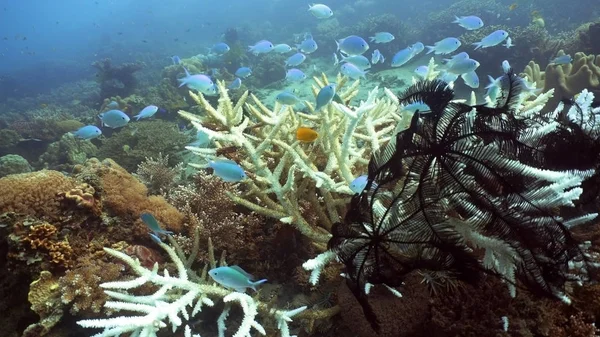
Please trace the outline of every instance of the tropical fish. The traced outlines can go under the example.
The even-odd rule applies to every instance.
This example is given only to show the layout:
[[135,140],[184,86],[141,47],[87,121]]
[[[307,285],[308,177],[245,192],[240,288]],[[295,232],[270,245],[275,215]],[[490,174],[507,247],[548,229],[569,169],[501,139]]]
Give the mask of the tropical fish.
[[309,8],[308,11],[314,16],[319,19],[325,19],[330,17],[333,15],[333,11],[327,6],[323,4],[309,4]]
[[316,102],[316,106],[315,111],[319,111],[322,108],[330,103],[335,95],[336,95],[336,88],[337,84],[335,83],[330,83],[329,85],[325,86],[321,89],[317,95]]
[[459,75],[447,72],[443,72],[439,78],[443,81],[449,84],[451,84],[456,81],[459,76]]
[[296,68],[292,68],[292,69],[287,70],[285,79],[292,82],[296,82],[301,81],[307,78],[307,76],[300,70]]
[[475,71],[469,71],[471,72],[467,72],[460,75],[466,85],[474,89],[475,89],[479,88],[480,82],[479,83],[479,78]]
[[446,71],[459,75],[476,70],[479,66],[481,64],[477,61],[473,59],[464,59],[460,60],[457,60],[453,62],[452,63],[446,70]]
[[252,74],[252,70],[248,67],[241,67],[236,70],[235,75],[236,76],[240,78],[246,78]]
[[511,11],[515,10],[518,6],[518,4],[516,3],[512,3],[514,4],[509,5],[508,10]]
[[511,67],[510,63],[506,60],[505,59],[502,63],[502,68],[504,72],[504,73],[508,73],[510,71]]
[[336,41],[337,49],[347,55],[360,55],[367,51],[369,47],[368,43],[362,38],[355,35],[351,35],[347,37]]
[[468,59],[469,59],[469,57],[468,53],[464,52],[462,52],[453,56],[449,59],[442,59],[447,63],[445,64],[447,67],[451,67],[453,63],[461,60]]
[[332,59],[333,61],[334,66],[338,64],[339,64],[339,60],[337,55],[334,51]]
[[361,55],[352,55],[354,56],[342,57],[341,61],[344,62],[350,63],[354,65],[360,69],[363,70],[367,69],[371,67],[371,65],[369,61],[365,56]]
[[395,54],[392,59],[391,64],[392,67],[399,67],[405,64],[411,60],[413,56],[412,49],[411,47],[406,47]]
[[433,52],[437,55],[441,54],[443,55],[451,53],[457,50],[461,45],[461,41],[456,38],[452,37],[448,37],[437,42],[432,46],[425,46],[428,48],[427,55]]
[[276,96],[276,101],[280,103],[280,104],[289,105],[294,105],[298,103],[301,103],[301,100],[296,96],[292,93],[288,91],[283,91]]
[[409,104],[402,107],[401,108],[402,111],[409,111],[414,113],[418,111],[421,113],[430,112],[431,108],[425,103],[421,101],[417,101]]
[[385,61],[385,59],[378,49],[377,49],[373,51],[371,59],[371,62],[373,65],[379,63],[384,63]]
[[173,232],[162,229],[159,224],[155,217],[152,214],[148,213],[143,213],[140,215],[140,219],[147,225],[147,227],[153,232],[150,234],[153,240],[160,242],[162,242],[159,237],[161,235],[168,235],[173,234]]
[[312,142],[316,140],[318,138],[319,134],[314,130],[310,128],[306,127],[299,127],[296,132],[296,136],[297,140],[304,142]]
[[230,48],[227,43],[221,42],[216,44],[211,48],[211,52],[218,55],[222,55],[226,53],[230,50]]
[[429,67],[425,65],[423,65],[416,68],[415,68],[414,72],[419,76],[422,78],[424,78],[427,76],[429,69]]
[[98,137],[102,134],[101,130],[97,127],[93,125],[88,125],[78,129],[77,131],[71,133],[76,137],[82,139],[88,140],[93,139]]
[[239,77],[237,77],[228,85],[228,89],[233,90],[239,89],[241,87],[242,81]]
[[227,288],[234,289],[238,292],[245,292],[247,287],[256,291],[257,286],[267,281],[267,279],[262,279],[254,282],[254,277],[238,266],[222,266],[209,270],[208,273],[214,281]]
[[210,139],[207,133],[203,132],[205,131],[198,130],[196,134],[196,140],[188,145],[188,146],[199,147],[204,147],[209,144],[211,140]]
[[272,43],[269,41],[265,40],[261,40],[254,45],[248,47],[248,51],[254,54],[255,55],[266,53],[268,53],[272,51],[274,47]]
[[512,40],[510,36],[506,39],[505,45],[504,43],[503,47],[504,45],[507,49],[511,49],[510,48],[515,46],[512,42]]
[[246,175],[244,171],[241,166],[234,161],[226,159],[218,159],[209,162],[209,166],[213,169],[215,175],[219,177],[226,182],[238,182],[246,178]]
[[483,27],[484,25],[482,19],[476,16],[464,16],[460,17],[456,17],[456,19],[452,23],[456,23],[460,26],[468,30],[476,30]]
[[379,33],[375,33],[375,35],[371,37],[369,37],[370,41],[370,42],[379,43],[388,43],[394,40],[396,38],[391,33],[387,32],[377,32]]
[[365,188],[368,182],[368,175],[361,175],[353,180],[350,184],[350,189],[356,194],[360,194]]
[[351,63],[344,63],[341,67],[341,73],[344,75],[353,79],[357,79],[361,77],[365,77],[366,71],[361,70],[360,68],[355,65]]
[[175,55],[171,56],[171,59],[174,65],[178,65],[181,64],[181,60],[178,55]]
[[214,86],[214,83],[209,76],[203,74],[199,74],[191,75],[185,67],[183,67],[186,75],[184,78],[178,79],[180,83],[179,87],[186,85],[189,89],[193,89],[202,92],[206,90],[210,90],[211,87]]
[[119,107],[119,106],[118,102],[114,101],[112,101],[108,104],[107,104],[105,108],[108,109],[118,109]]
[[550,61],[549,65],[562,65],[571,63],[573,60],[569,53],[565,55],[559,56]]
[[491,82],[484,88],[487,89],[486,94],[490,99],[490,100],[495,101],[497,98],[500,92],[501,86],[501,81],[502,77],[499,77],[496,79],[488,75],[489,82]]
[[306,56],[302,53],[299,52],[291,56],[285,61],[285,65],[288,66],[297,66],[301,64],[306,60]]
[[480,42],[473,43],[474,47],[475,45],[475,50],[479,49],[480,48],[486,48],[498,45],[502,42],[507,38],[508,38],[508,34],[506,31],[502,30],[496,30],[487,36],[483,38]]
[[317,50],[318,46],[315,40],[310,37],[309,38],[304,40],[300,44],[296,45],[297,49],[304,53],[309,54]]
[[424,44],[420,42],[417,42],[412,45],[411,46],[413,57],[421,53],[425,48]]
[[124,113],[123,111],[119,110],[111,110],[102,113],[98,116],[101,120],[103,125],[112,128],[117,128],[125,126],[130,120],[129,116]]
[[287,44],[278,44],[274,46],[273,50],[274,52],[282,54],[290,52],[293,49]]
[[150,105],[141,110],[139,114],[134,116],[136,119],[136,121],[140,120],[140,119],[152,117],[158,110],[158,107],[153,105]]

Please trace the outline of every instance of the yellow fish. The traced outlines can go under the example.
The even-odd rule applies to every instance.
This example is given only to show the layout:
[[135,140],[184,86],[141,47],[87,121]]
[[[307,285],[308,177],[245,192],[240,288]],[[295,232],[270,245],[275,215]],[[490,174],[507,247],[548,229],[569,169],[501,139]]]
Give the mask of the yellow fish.
[[510,10],[508,11],[512,11],[518,7],[518,4],[516,3],[511,4],[508,8]]
[[297,130],[296,134],[297,140],[304,142],[312,142],[317,139],[319,135],[317,132],[310,128],[306,127],[299,127]]

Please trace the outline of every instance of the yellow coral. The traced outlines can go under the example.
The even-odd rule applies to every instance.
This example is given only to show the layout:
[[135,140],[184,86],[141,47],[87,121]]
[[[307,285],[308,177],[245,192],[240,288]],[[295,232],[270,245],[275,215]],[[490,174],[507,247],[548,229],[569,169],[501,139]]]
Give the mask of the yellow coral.
[[58,241],[56,235],[57,231],[56,227],[48,223],[42,223],[42,224],[31,226],[28,234],[22,241],[28,244],[32,250],[41,250],[47,253],[50,258],[50,262],[56,266],[67,269],[73,267],[73,251],[70,245],[66,240]]
[[60,172],[48,170],[43,170],[35,172],[12,175],[0,179],[0,212],[14,212],[52,219],[56,219],[60,218],[61,214],[59,193],[70,190],[76,186],[76,182],[72,179],[67,177]]
[[84,183],[66,192],[58,194],[61,196],[64,196],[65,199],[73,201],[75,205],[81,208],[87,209],[93,214],[99,216],[101,213],[102,208],[102,204],[100,198],[96,198],[95,189],[88,184]]
[[61,319],[63,315],[63,308],[64,306],[60,300],[60,290],[57,278],[47,271],[42,271],[39,278],[31,283],[28,295],[28,299],[31,304],[31,309],[40,316],[40,321],[27,327],[22,336],[42,336],[47,334]]

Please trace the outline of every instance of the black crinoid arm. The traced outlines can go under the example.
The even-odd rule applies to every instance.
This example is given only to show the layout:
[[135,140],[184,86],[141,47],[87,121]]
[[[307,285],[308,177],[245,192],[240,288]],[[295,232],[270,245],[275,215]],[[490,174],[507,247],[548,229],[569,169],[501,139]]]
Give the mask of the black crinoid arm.
[[570,227],[592,220],[597,214],[576,214],[569,218],[561,218],[560,208],[571,206],[581,193],[581,182],[593,174],[593,170],[554,171],[546,169],[544,159],[545,137],[561,125],[549,125],[518,116],[521,95],[520,78],[509,71],[503,78],[502,95],[493,107],[452,102],[454,94],[443,81],[425,81],[415,84],[399,96],[400,105],[422,102],[431,108],[427,113],[414,112],[409,128],[401,132],[370,160],[367,186],[362,193],[354,196],[344,221],[335,225],[329,247],[344,265],[348,285],[362,306],[366,317],[377,331],[379,323],[369,304],[366,292],[371,285],[382,284],[392,287],[400,287],[405,275],[415,270],[448,271],[466,281],[474,281],[487,274],[503,278],[513,296],[519,284],[536,293],[551,295],[567,300],[563,289],[569,274],[569,262],[586,260],[570,233]]

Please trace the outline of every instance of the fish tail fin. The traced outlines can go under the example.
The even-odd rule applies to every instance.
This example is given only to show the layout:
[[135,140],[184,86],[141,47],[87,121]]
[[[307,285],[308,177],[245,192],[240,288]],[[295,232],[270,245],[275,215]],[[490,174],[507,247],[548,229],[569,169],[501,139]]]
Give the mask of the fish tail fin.
[[479,49],[481,48],[483,43],[482,42],[478,42],[471,44],[475,46],[475,50]]
[[138,122],[141,117],[141,114],[139,114],[132,117],[136,118],[136,122],[137,120]]
[[263,279],[253,282],[251,282],[250,288],[254,290],[255,292],[257,291],[256,287],[261,284],[267,282],[267,279]]
[[427,49],[428,47],[428,52],[427,50],[426,54],[429,54],[435,51],[435,46],[426,46]]
[[451,23],[459,23],[460,22],[460,18],[457,16],[455,16],[455,20]]
[[340,50],[340,42],[337,40],[335,40],[337,49],[335,50],[338,51]]
[[373,36],[374,37],[369,37],[369,39],[370,41],[368,42],[374,42],[376,38]]
[[186,67],[183,66],[182,68],[184,69],[186,76],[187,77],[191,76],[189,72]]

